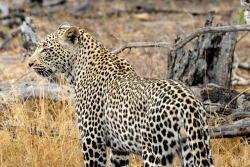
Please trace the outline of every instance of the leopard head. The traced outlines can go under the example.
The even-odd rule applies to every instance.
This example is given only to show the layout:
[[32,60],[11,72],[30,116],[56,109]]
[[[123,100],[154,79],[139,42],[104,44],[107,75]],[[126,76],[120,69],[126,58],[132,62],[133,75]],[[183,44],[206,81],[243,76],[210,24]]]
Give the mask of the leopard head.
[[79,45],[79,39],[80,33],[79,28],[70,26],[68,23],[64,23],[59,27],[57,31],[46,36],[41,40],[32,56],[29,58],[28,63],[30,67],[32,67],[35,72],[39,75],[43,77],[47,77],[57,72],[64,73],[70,72],[72,69],[72,62],[74,62],[75,56],[75,52],[77,49]]

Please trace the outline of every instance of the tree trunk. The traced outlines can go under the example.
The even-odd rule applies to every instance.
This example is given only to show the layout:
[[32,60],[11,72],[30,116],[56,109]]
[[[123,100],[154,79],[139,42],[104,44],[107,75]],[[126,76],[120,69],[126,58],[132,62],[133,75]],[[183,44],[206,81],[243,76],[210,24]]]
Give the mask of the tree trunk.
[[[214,83],[224,87],[229,88],[230,84],[230,79],[233,60],[233,55],[236,42],[237,38],[237,32],[231,32],[229,33],[211,33],[205,34],[201,36],[196,40],[195,45],[193,50],[186,51],[182,48],[173,53],[170,52],[168,55],[168,78],[182,81],[186,84],[191,86],[192,85],[205,84],[205,76],[207,83]],[[212,22],[214,14],[214,12],[209,12],[205,25],[206,26],[212,26]]]

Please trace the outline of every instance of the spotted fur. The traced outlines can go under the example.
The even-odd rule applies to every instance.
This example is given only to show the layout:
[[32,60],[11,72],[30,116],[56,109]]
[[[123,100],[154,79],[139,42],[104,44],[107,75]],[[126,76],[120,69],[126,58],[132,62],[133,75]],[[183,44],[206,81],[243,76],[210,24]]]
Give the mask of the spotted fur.
[[192,92],[183,83],[172,80],[167,80],[151,79],[138,76],[130,64],[125,60],[107,50],[104,46],[95,40],[91,35],[81,28],[73,27],[67,24],[63,24],[57,31],[45,37],[39,44],[36,50],[29,60],[29,65],[40,75],[47,77],[58,72],[63,74],[75,91],[75,104],[78,128],[79,128],[85,167],[100,166],[105,166],[106,162],[106,147],[110,147],[110,162],[109,166],[128,166],[129,162],[129,153],[133,153],[143,156],[144,167],[153,166],[172,166],[173,160],[176,154],[179,155],[182,166],[197,166],[202,167],[209,166],[213,166],[210,147],[208,127],[206,119],[206,113],[200,101],[197,100]]

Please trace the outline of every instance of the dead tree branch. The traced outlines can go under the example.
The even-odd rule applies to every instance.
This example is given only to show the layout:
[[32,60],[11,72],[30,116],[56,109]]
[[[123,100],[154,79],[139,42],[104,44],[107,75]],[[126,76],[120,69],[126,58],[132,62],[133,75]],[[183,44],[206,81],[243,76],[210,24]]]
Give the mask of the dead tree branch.
[[34,99],[45,98],[49,100],[60,101],[62,101],[71,97],[71,92],[72,92],[71,88],[68,87],[64,85],[59,85],[54,83],[36,82],[23,82],[25,83],[17,84],[8,84],[10,83],[5,84],[1,83],[0,86],[0,111],[11,104],[11,103],[21,101],[25,101],[29,99]]
[[120,40],[122,43],[122,45],[118,48],[113,51],[112,52],[112,53],[117,54],[128,48],[148,47],[163,47],[167,48],[171,51],[176,51],[183,47],[184,46],[189,42],[195,38],[198,37],[203,34],[210,33],[215,33],[224,32],[222,33],[230,32],[249,31],[250,31],[250,25],[237,25],[233,26],[229,26],[213,27],[206,27],[198,29],[195,31],[186,36],[186,37],[179,40],[174,44],[172,44],[164,42],[125,42],[124,40]]
[[247,119],[241,120],[237,122],[234,124],[217,127],[210,129],[210,135],[212,139],[215,138],[229,138],[236,137],[245,136],[249,137],[250,135],[250,120],[249,118]]
[[250,118],[250,112],[236,112],[234,113],[233,113],[230,115],[224,118],[222,118],[224,119],[218,122],[218,123],[222,124],[226,123],[230,121],[233,121],[241,119]]
[[172,44],[171,44],[164,42],[128,42],[130,43],[126,42],[122,42],[122,45],[118,48],[116,50],[112,51],[112,53],[117,54],[123,51],[128,48],[133,48],[148,47],[165,47],[171,49],[173,48]]

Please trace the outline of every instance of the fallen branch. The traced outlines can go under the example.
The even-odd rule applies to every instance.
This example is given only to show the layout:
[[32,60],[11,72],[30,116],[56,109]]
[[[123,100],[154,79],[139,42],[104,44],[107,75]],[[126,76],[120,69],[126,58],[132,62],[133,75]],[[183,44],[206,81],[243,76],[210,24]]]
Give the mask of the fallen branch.
[[72,89],[68,87],[69,86],[54,84],[56,83],[38,82],[23,82],[25,83],[17,84],[0,84],[0,111],[11,104],[11,103],[21,101],[25,101],[29,99],[35,99],[44,98],[50,100],[58,101],[62,101],[66,99],[70,99],[72,95],[71,94]]
[[218,127],[213,128],[212,131],[210,128],[210,135],[212,139],[215,138],[229,138],[236,137],[245,136],[249,137],[250,135],[250,119],[243,119],[245,120],[241,120],[234,124],[230,125],[226,125]]
[[[224,118],[220,121],[218,123],[216,120],[216,124],[222,124],[230,122],[241,119],[250,118],[250,112],[239,112],[241,111],[233,113],[232,114]],[[213,125],[215,124],[215,120],[213,120]]]
[[222,33],[231,32],[246,31],[250,31],[250,25],[237,25],[233,26],[229,26],[213,27],[206,27],[198,29],[195,31],[191,33],[184,38],[179,40],[174,44],[172,44],[164,42],[125,42],[125,41],[118,38],[116,38],[122,42],[122,45],[118,48],[113,51],[112,52],[112,53],[117,54],[128,48],[148,47],[163,47],[167,48],[171,51],[176,51],[183,47],[184,46],[189,42],[195,38],[198,37],[203,34],[210,33],[217,33],[224,32]]

